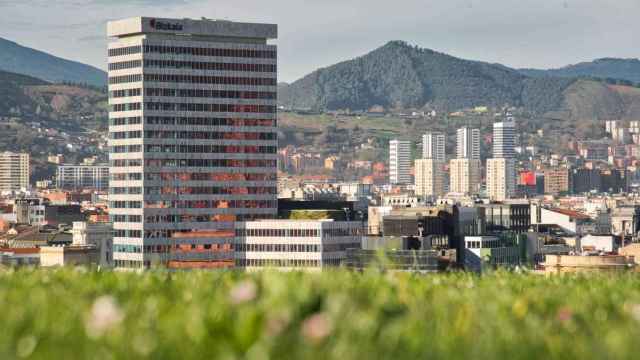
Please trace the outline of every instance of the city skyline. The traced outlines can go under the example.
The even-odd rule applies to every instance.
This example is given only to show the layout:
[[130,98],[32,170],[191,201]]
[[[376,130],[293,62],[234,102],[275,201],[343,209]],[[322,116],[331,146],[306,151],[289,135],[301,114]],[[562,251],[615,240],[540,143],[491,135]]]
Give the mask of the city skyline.
[[[279,4],[268,9],[271,19],[256,19],[256,0],[215,8],[234,20],[181,17],[199,4],[203,14],[212,3],[204,0],[62,0],[43,22],[50,27],[57,11],[85,10],[88,26],[69,23],[60,28],[86,32],[85,44],[92,43],[89,27],[102,25],[107,76],[93,68],[0,42],[0,65],[13,67],[0,72],[0,307],[6,310],[0,354],[9,359],[168,358],[352,359],[361,358],[625,358],[639,351],[632,339],[640,330],[640,98],[640,61],[602,61],[608,74],[626,73],[627,78],[528,76],[500,65],[461,60],[394,41],[367,58],[344,63],[293,86],[280,86],[278,77],[344,54],[340,46],[377,33],[361,33],[388,3],[371,0],[366,14],[356,12],[365,1]],[[455,29],[433,10],[452,9],[464,13],[465,29],[483,35],[478,25],[530,25],[532,19],[504,17],[491,5],[468,0],[428,6],[404,15]],[[533,10],[525,5],[504,12],[527,14],[543,27],[559,20],[544,16],[544,9],[571,10],[577,0],[543,3]],[[279,31],[282,16],[312,13],[332,27],[319,34],[311,21],[293,34]],[[393,11],[376,18],[376,29],[407,29],[413,22],[397,20]],[[48,0],[7,0],[0,9],[48,8]],[[340,31],[346,43],[327,46]],[[312,97],[288,104],[283,96]],[[140,17],[134,10],[154,8]],[[350,18],[354,29],[340,28]],[[329,17],[322,11],[343,9]],[[425,35],[440,36],[421,26]],[[419,3],[409,0],[403,10]]]

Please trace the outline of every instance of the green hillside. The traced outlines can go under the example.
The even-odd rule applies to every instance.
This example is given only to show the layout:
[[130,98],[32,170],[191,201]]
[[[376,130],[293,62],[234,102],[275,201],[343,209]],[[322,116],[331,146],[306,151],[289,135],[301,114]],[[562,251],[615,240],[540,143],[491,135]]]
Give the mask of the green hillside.
[[584,62],[555,69],[542,70],[538,69],[519,69],[520,72],[528,76],[535,77],[593,77],[607,79],[617,79],[629,81],[635,83],[640,83],[640,59],[601,58],[590,62]]
[[2,71],[0,69],[0,116],[7,116],[13,112],[19,112],[22,108],[30,109],[33,107],[33,103],[29,97],[22,90],[24,86],[46,85],[48,82],[28,76]]
[[297,109],[332,110],[342,109],[365,110],[377,105],[387,108],[418,108],[427,107],[448,110],[479,106],[501,107],[507,105],[525,108],[533,112],[542,113],[558,107],[561,93],[576,80],[555,78],[541,79],[531,79],[505,66],[461,59],[427,49],[418,48],[399,41],[393,41],[361,57],[318,70],[287,86],[281,86],[279,97],[281,105]]
[[53,84],[28,76],[0,71],[0,135],[0,152],[8,150],[31,153],[32,181],[52,177],[55,167],[47,163],[47,154],[64,154],[69,162],[78,161],[86,156],[99,155],[106,158],[105,150],[99,150],[107,125],[107,95],[103,90],[89,87]]

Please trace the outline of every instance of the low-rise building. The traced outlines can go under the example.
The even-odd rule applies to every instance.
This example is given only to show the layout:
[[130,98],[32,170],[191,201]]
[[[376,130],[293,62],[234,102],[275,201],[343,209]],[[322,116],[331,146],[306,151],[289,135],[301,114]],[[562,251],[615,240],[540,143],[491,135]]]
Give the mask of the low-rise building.
[[625,237],[632,237],[637,235],[640,230],[640,206],[626,206],[622,207],[618,207],[613,209],[610,216],[611,222],[611,232],[615,235]]
[[80,245],[93,245],[97,247],[99,254],[98,265],[105,267],[113,267],[113,228],[112,223],[101,223],[79,222],[74,222],[71,231],[73,244]]
[[618,252],[620,256],[621,255],[634,259],[634,260],[636,264],[640,264],[640,243],[634,243],[623,247],[619,248]]
[[38,266],[40,263],[40,248],[35,247],[27,248],[4,248],[0,247],[0,265],[8,266],[12,267],[29,266]]
[[40,249],[40,266],[44,267],[63,266],[71,266],[94,265],[98,263],[99,257],[99,252],[96,246],[92,245],[71,245],[69,246],[45,246]]
[[544,264],[543,265],[546,273],[590,272],[595,272],[604,271],[609,272],[626,271],[635,267],[634,259],[623,255],[589,256],[563,255],[546,255]]
[[553,224],[557,225],[571,234],[582,235],[596,228],[595,227],[593,220],[585,214],[574,210],[557,208],[547,208],[537,204],[532,204],[531,209],[531,224],[544,224],[549,225]]
[[500,267],[514,267],[520,265],[522,260],[525,256],[526,249],[523,240],[512,234],[504,234],[500,237],[496,236],[466,236],[464,239],[464,248],[462,256],[464,268],[471,271],[480,272],[489,269]]
[[615,237],[611,235],[593,235],[589,234],[580,238],[580,250],[583,252],[598,252],[611,253],[617,250],[618,247],[615,241]]
[[320,270],[326,267],[339,267],[345,259],[347,249],[360,249],[364,232],[363,223],[358,221],[335,221],[328,219],[322,220],[265,220],[237,223],[235,251],[236,257],[236,266],[251,270],[271,267],[282,270]]

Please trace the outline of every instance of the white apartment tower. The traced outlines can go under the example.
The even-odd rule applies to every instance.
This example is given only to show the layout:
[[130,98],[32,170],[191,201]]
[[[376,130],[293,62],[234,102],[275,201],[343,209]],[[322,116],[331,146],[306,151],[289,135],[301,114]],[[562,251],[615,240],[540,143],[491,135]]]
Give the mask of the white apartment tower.
[[415,194],[427,198],[435,198],[444,195],[444,162],[436,159],[416,159],[415,164]]
[[74,190],[93,189],[105,191],[108,190],[109,180],[109,167],[107,164],[101,165],[70,165],[66,164],[58,166],[56,177],[56,186],[60,189]]
[[459,159],[471,159],[480,160],[480,130],[467,127],[463,127],[458,129],[456,135],[456,141],[457,139],[456,148],[456,157]]
[[493,159],[487,159],[486,170],[486,176],[487,194],[490,200],[501,201],[514,196],[516,184],[515,167],[515,123],[512,118],[508,118],[505,122],[497,122],[493,124]]
[[515,122],[513,118],[509,118],[503,122],[497,122],[493,124],[493,158],[507,158],[511,159],[515,157]]
[[423,135],[422,140],[423,151],[422,156],[423,159],[435,159],[439,161],[445,161],[445,136],[443,133],[435,132],[431,132]]
[[7,192],[26,190],[29,188],[30,165],[30,155],[26,153],[1,152],[0,155],[0,193]]
[[457,158],[451,160],[449,164],[450,180],[449,191],[454,193],[463,194],[475,194],[479,191],[481,165],[480,160],[480,133],[479,129],[473,129],[468,127],[464,127],[457,130],[456,137],[456,152]]
[[389,165],[390,184],[407,184],[411,183],[411,145],[410,141],[407,141],[394,139],[389,142],[389,154],[390,158]]
[[120,268],[146,268],[157,265],[178,268],[221,268],[234,266],[235,222],[275,217],[277,210],[277,126],[276,121],[277,49],[267,41],[277,38],[277,25],[222,21],[137,17],[108,23],[109,48],[108,55],[109,84],[110,212],[114,230],[114,265]]

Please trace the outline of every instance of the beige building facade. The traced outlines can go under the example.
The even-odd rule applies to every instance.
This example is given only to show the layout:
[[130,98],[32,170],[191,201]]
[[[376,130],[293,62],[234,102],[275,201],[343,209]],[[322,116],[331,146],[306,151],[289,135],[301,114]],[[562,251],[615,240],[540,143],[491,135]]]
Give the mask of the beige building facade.
[[497,201],[503,201],[512,197],[515,190],[515,169],[514,160],[506,158],[494,158],[492,159],[487,159],[486,166],[486,188],[487,196],[490,200]]
[[417,196],[428,197],[432,197],[432,198],[444,195],[444,162],[436,159],[417,159],[415,162],[415,192]]
[[30,155],[27,153],[22,153],[4,152],[0,154],[0,192],[9,192],[14,191],[27,190],[29,186],[30,166]]
[[450,160],[449,166],[450,178],[450,192],[460,194],[477,194],[478,192],[481,179],[480,168],[481,164],[479,159],[461,158]]

